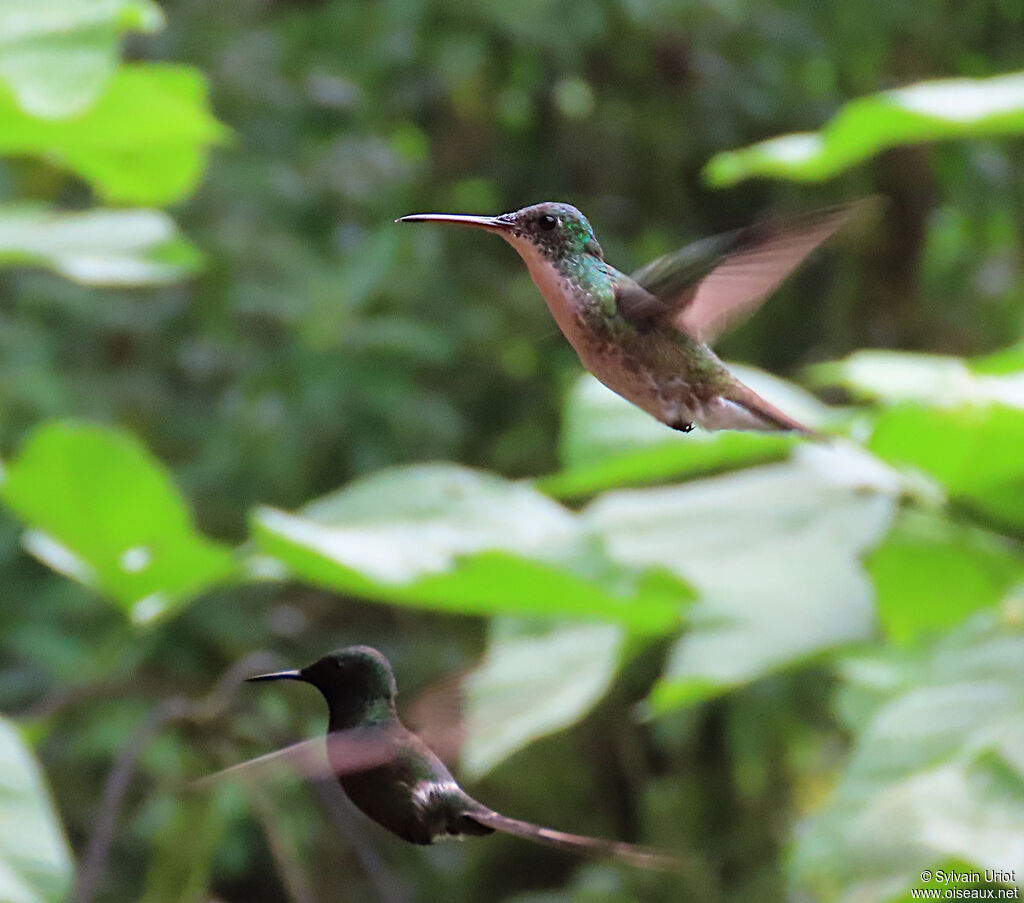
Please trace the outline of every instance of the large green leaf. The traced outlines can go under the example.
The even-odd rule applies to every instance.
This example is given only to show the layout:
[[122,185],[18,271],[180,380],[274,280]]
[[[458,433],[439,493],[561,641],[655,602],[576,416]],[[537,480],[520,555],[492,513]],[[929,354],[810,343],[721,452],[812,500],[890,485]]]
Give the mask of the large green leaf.
[[236,571],[231,550],[205,538],[194,529],[186,505],[165,469],[132,436],[115,429],[72,423],[50,423],[32,433],[2,476],[0,497],[28,527],[23,542],[31,552],[51,567],[114,598],[136,621],[147,621],[166,612]]
[[961,78],[923,82],[904,88],[857,99],[847,103],[820,132],[793,133],[713,157],[704,171],[707,182],[718,187],[728,186],[750,177],[761,176],[804,181],[823,181],[894,145],[954,138],[1009,135],[1024,133],[1024,71],[985,79]]
[[611,554],[626,565],[666,567],[693,584],[701,596],[688,613],[688,629],[673,652],[666,672],[650,699],[655,711],[664,711],[759,676],[830,647],[868,636],[873,623],[872,591],[858,558],[887,530],[903,484],[895,473],[853,447],[837,444],[829,448],[804,448],[789,461],[670,488],[609,493],[584,512],[591,527],[607,540]]
[[[887,692],[857,739],[853,755],[832,796],[797,836],[793,869],[796,879],[812,888],[816,899],[854,903],[873,903],[906,898],[908,889],[921,884],[920,872],[952,863],[1016,871],[1017,881],[1024,884],[1024,638],[1018,615],[1008,610],[1004,618],[984,614],[945,639],[915,667],[895,670]],[[885,661],[870,669],[860,660],[850,679],[865,675],[876,693]]]
[[869,445],[873,452],[898,465],[914,467],[939,482],[953,499],[968,500],[972,507],[1013,526],[1024,524],[1024,457],[1018,452],[1024,437],[1024,375],[1016,349],[993,358],[970,363],[954,357],[881,351],[860,351],[841,361],[817,366],[810,373],[818,383],[843,386],[856,397],[874,399],[886,406],[876,421]]
[[466,738],[460,762],[468,774],[478,778],[507,757],[542,736],[567,727],[584,715],[607,691],[619,665],[623,635],[614,625],[584,624],[553,624],[524,633],[513,631],[506,621],[494,621],[485,659],[466,679]]
[[[734,468],[785,456],[797,440],[792,437],[776,434],[726,431],[683,434],[672,430],[616,394],[587,374],[578,381],[567,401],[560,450],[564,470],[537,482],[546,492],[563,498],[590,495],[611,487],[653,482]],[[828,417],[828,408],[794,385],[747,366],[729,365],[736,375],[765,397],[807,423],[819,427]]]
[[198,71],[186,66],[141,63],[123,66],[111,77],[108,88],[91,108],[74,117],[62,120],[39,120],[22,111],[10,91],[0,90],[0,153],[42,156],[86,179],[105,200],[121,203],[163,205],[186,197],[196,186],[203,172],[209,145],[225,140],[225,130],[208,109],[206,81]]
[[72,865],[70,853],[60,823],[52,805],[40,770],[32,753],[12,723],[0,718],[0,899],[6,903],[58,903],[64,899],[71,883]]
[[617,621],[644,630],[667,630],[677,623],[682,603],[691,596],[683,584],[672,581],[641,579],[612,566],[597,545],[584,543],[575,515],[531,487],[453,465],[436,464],[385,471],[359,481],[293,514],[265,508],[253,516],[253,534],[261,550],[284,564],[296,576],[342,591],[380,600],[460,612],[537,614]]
[[1020,547],[1000,536],[959,524],[933,511],[910,510],[904,513],[884,541],[872,551],[865,563],[876,588],[879,619],[889,636],[898,641],[917,639],[923,634],[956,625],[979,608],[995,605],[1015,583],[1024,579],[1024,556]]
[[860,350],[839,361],[817,365],[808,370],[810,378],[821,385],[836,385],[844,387],[856,397],[877,400],[887,404],[918,402],[940,407],[958,407],[962,405],[997,403],[1024,409],[1024,362],[1013,371],[1004,370],[994,373],[979,368],[992,366],[981,360],[977,369],[963,359],[949,356],[875,350]]
[[897,406],[884,411],[877,421],[869,445],[872,451],[890,462],[919,469],[941,483],[952,498],[968,502],[972,508],[995,520],[1017,527],[1024,526],[1024,421],[1024,408],[992,404],[979,406],[965,405],[949,408],[928,408],[911,405]]
[[0,78],[8,84],[22,109],[33,116],[48,118],[64,117],[82,111],[100,94],[118,64],[120,33],[131,30],[152,32],[163,25],[163,16],[159,6],[148,0],[0,0]]
[[179,279],[198,269],[200,254],[187,240],[180,236],[172,219],[159,210],[92,210],[84,212],[63,212],[32,204],[0,204],[0,265],[29,265],[46,267],[72,280],[92,285],[135,285],[165,283]]

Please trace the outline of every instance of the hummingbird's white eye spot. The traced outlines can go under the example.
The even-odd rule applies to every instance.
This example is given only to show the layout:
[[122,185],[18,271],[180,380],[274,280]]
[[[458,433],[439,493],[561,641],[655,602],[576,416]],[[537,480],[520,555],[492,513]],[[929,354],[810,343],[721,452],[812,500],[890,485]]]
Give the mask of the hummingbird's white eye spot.
[[556,227],[558,221],[556,217],[549,214],[547,214],[540,217],[538,224],[541,229],[545,231],[550,231]]

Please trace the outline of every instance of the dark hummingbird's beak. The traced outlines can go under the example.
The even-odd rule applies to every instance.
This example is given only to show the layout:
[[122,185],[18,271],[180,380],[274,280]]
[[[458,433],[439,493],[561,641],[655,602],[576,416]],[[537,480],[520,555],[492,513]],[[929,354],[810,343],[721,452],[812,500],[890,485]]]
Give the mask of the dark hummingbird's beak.
[[304,681],[305,679],[301,671],[297,670],[287,670],[268,673],[246,678],[246,682],[268,681],[286,679]]
[[405,215],[394,222],[437,222],[497,232],[506,232],[514,225],[508,220],[500,216],[496,217],[455,214],[431,213]]

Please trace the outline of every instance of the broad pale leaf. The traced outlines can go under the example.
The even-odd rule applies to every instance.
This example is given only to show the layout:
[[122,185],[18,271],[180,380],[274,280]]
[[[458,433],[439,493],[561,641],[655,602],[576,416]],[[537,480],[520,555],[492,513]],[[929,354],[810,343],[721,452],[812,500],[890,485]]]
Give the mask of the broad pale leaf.
[[200,261],[198,250],[179,234],[173,220],[162,211],[94,209],[82,212],[63,212],[32,204],[0,204],[0,265],[43,266],[82,284],[124,286],[167,283],[180,279],[196,270]]
[[683,583],[643,579],[610,562],[598,544],[584,542],[577,516],[529,486],[445,463],[384,471],[357,482],[293,514],[265,508],[256,511],[251,524],[260,551],[284,564],[294,576],[364,597],[451,611],[494,614],[511,613],[612,620],[644,630],[671,630],[691,594]]
[[118,63],[120,36],[125,31],[155,31],[164,24],[160,7],[147,0],[0,0],[0,79],[8,84],[21,108],[30,115],[43,118],[61,118],[80,112],[96,99],[106,86]]
[[[816,899],[846,903],[875,903],[906,898],[909,888],[922,886],[921,871],[951,864],[1015,871],[1018,884],[1024,884],[1024,671],[1024,639],[1018,614],[981,615],[942,641],[896,683],[893,691],[879,704],[858,737],[851,759],[831,797],[798,833],[792,868],[795,878],[812,890]],[[861,660],[854,674],[871,674]]]
[[461,757],[462,767],[476,778],[537,738],[572,725],[607,692],[619,664],[623,634],[612,625],[556,624],[518,634],[502,628],[500,620],[492,628],[484,661],[466,679],[466,738]]
[[860,555],[885,534],[903,486],[897,474],[851,446],[837,444],[827,448],[804,447],[792,460],[675,487],[608,493],[584,512],[588,524],[608,542],[609,553],[625,565],[666,567],[697,587],[699,599],[688,612],[688,629],[671,656],[666,672],[650,699],[655,711],[664,711],[752,679],[823,650],[868,636],[873,623],[872,589],[860,562]]
[[855,397],[876,400],[888,405],[915,401],[934,407],[960,407],[967,404],[976,405],[997,404],[1024,409],[1024,365],[1016,371],[996,373],[978,372],[966,361],[958,357],[878,350],[860,350],[840,361],[817,365],[809,370],[810,378],[822,385],[839,385],[850,391]]
[[71,855],[58,818],[51,801],[40,769],[31,751],[12,722],[0,718],[0,899],[7,903],[61,903],[69,889],[72,875]]

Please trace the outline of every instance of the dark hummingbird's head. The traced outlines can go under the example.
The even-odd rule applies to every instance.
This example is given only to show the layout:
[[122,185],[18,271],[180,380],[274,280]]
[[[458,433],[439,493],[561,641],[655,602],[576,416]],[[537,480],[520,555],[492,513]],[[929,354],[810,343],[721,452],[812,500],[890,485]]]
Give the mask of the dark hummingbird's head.
[[544,202],[498,216],[482,216],[432,213],[406,215],[396,222],[439,222],[496,232],[502,236],[526,258],[529,251],[537,249],[548,261],[588,255],[603,261],[603,252],[586,217],[574,207],[564,203]]
[[290,679],[310,683],[321,692],[328,704],[331,730],[338,730],[386,720],[395,714],[394,701],[397,694],[396,682],[389,662],[380,652],[368,646],[349,646],[330,653],[302,669],[281,671],[250,677],[248,681],[260,681]]

